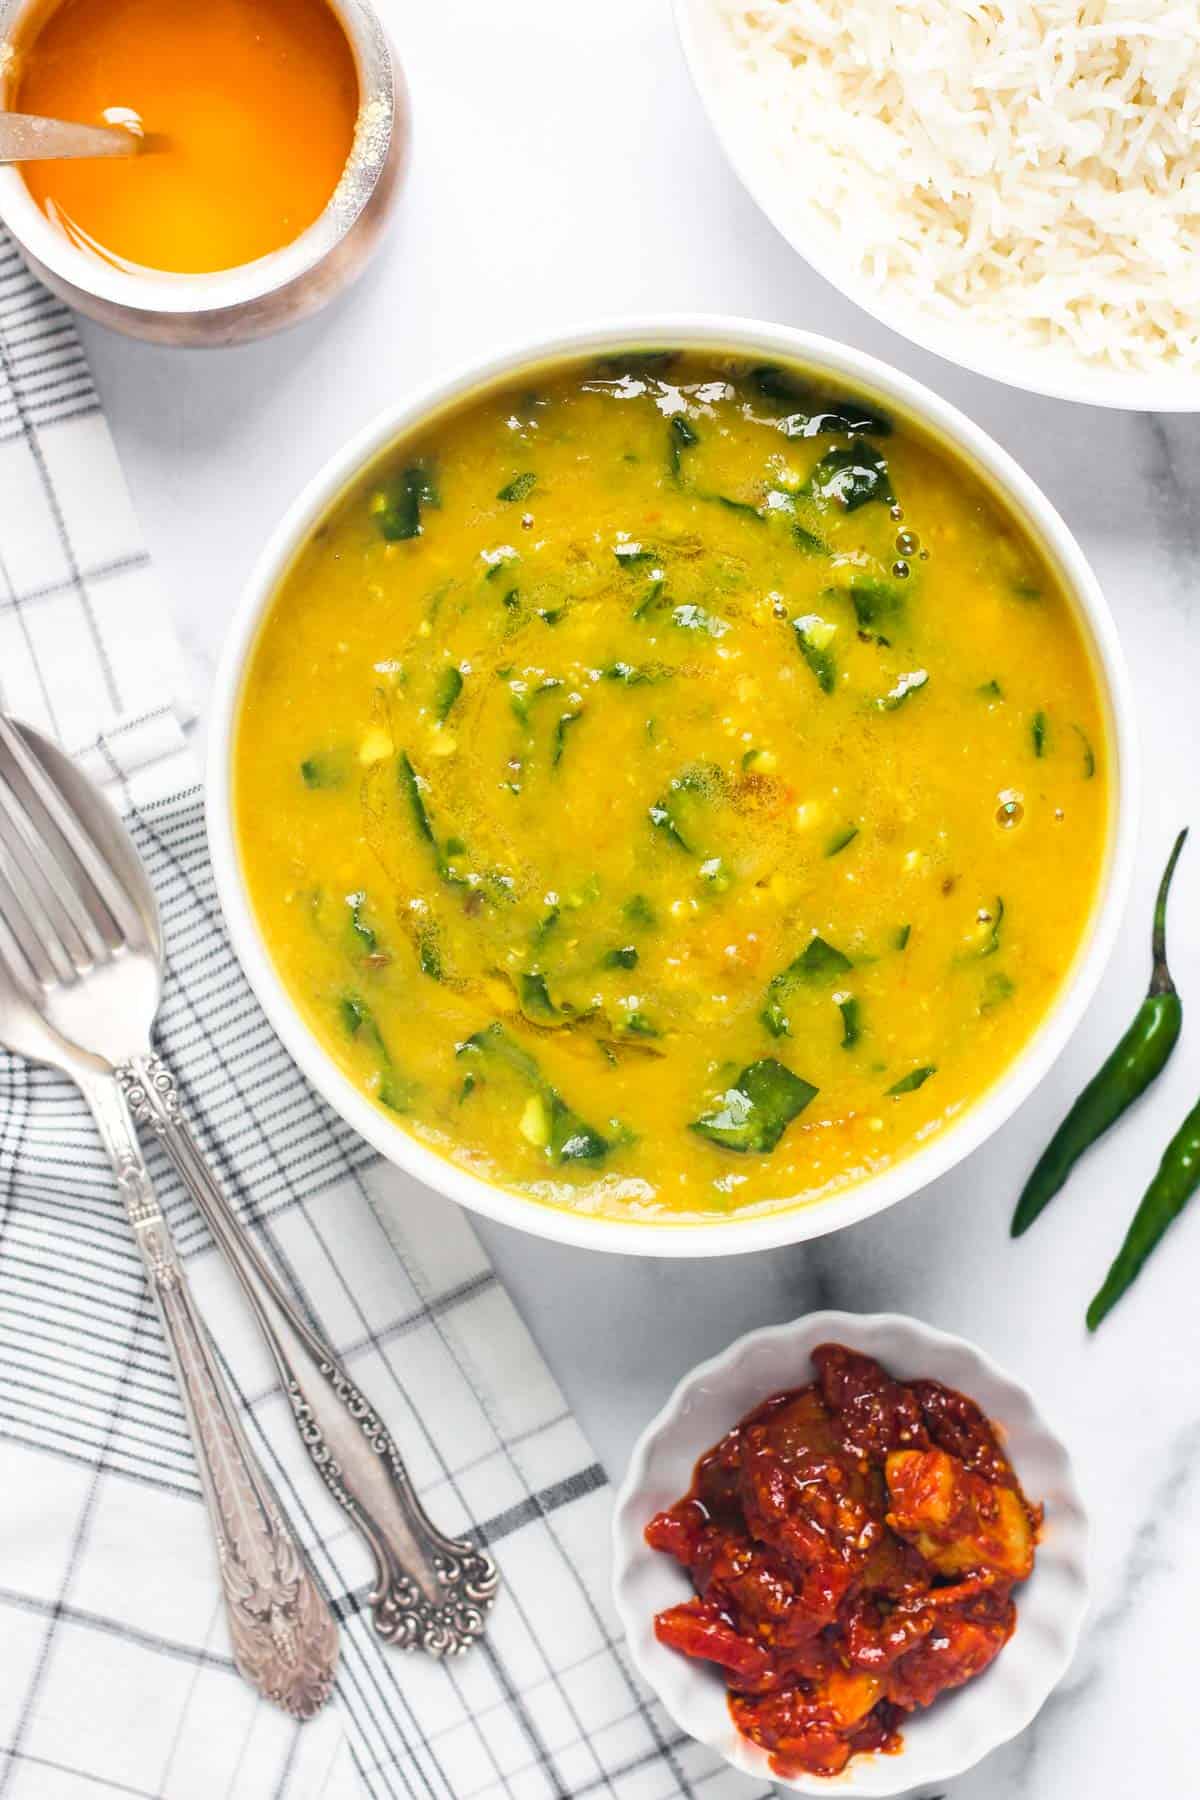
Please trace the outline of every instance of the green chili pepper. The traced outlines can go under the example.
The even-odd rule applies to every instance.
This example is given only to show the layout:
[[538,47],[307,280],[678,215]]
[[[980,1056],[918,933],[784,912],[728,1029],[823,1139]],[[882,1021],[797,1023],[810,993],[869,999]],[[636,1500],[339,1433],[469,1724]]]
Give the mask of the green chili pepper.
[[1165,1149],[1158,1170],[1145,1193],[1119,1251],[1101,1287],[1088,1308],[1086,1320],[1089,1331],[1094,1331],[1133,1283],[1172,1222],[1177,1218],[1200,1185],[1200,1102],[1197,1102]]
[[1066,1181],[1079,1157],[1106,1132],[1162,1071],[1178,1039],[1182,1021],[1182,1004],[1169,972],[1166,953],[1166,908],[1173,873],[1187,835],[1186,828],[1177,838],[1162,877],[1155,904],[1152,934],[1152,975],[1147,994],[1134,1021],[1102,1067],[1075,1102],[1034,1169],[1018,1201],[1011,1227],[1013,1237],[1025,1232]]

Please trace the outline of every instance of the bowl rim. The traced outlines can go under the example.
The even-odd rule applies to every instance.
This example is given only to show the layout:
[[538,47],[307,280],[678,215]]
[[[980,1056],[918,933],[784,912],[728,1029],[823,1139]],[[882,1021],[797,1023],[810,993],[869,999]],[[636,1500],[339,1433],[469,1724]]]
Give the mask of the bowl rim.
[[695,92],[725,158],[744,190],[790,248],[834,289],[876,321],[944,362],[1020,390],[1117,411],[1200,412],[1200,373],[1166,372],[1160,375],[1093,368],[1081,360],[1006,344],[997,337],[995,353],[988,355],[989,334],[966,325],[960,328],[913,303],[892,299],[814,240],[799,241],[775,183],[755,153],[756,134],[734,79],[724,86],[717,81],[709,48],[702,39],[706,23],[716,27],[718,0],[672,0],[677,37]]
[[[461,366],[380,413],[356,434],[307,482],[270,534],[245,583],[225,639],[211,694],[205,787],[208,837],[217,890],[236,955],[275,1031],[312,1085],[381,1155],[441,1194],[492,1220],[562,1243],[619,1253],[673,1257],[737,1254],[803,1241],[869,1218],[944,1175],[1002,1126],[1041,1081],[1079,1022],[1107,966],[1135,866],[1138,756],[1130,685],[1116,628],[1093,571],[1063,520],[1013,458],[956,408],[912,378],[849,346],[787,326],[719,314],[649,314],[624,317],[515,343]],[[274,968],[241,874],[232,805],[233,744],[242,680],[253,644],[277,586],[307,534],[338,496],[392,443],[453,402],[529,367],[590,354],[686,347],[718,353],[772,356],[816,369],[883,399],[950,444],[1017,513],[1057,571],[1089,643],[1110,718],[1110,819],[1106,862],[1074,963],[1036,1031],[993,1085],[919,1148],[824,1199],[754,1214],[687,1222],[622,1220],[567,1210],[506,1189],[445,1159],[391,1120],[349,1081],[307,1026]]]
[[[317,218],[293,240],[250,262],[211,272],[187,273],[114,265],[79,248],[43,211],[33,197],[18,164],[0,166],[0,218],[20,247],[46,271],[81,294],[132,314],[205,315],[241,308],[279,292],[320,265],[348,235],[370,199],[386,166],[398,120],[399,78],[383,26],[371,0],[327,0],[349,43],[358,79],[359,102],[351,148],[336,188]],[[0,0],[0,52],[7,48],[44,0]],[[0,55],[0,81],[7,82],[9,70]]]
[[[967,1760],[905,1773],[905,1755],[872,1759],[870,1766],[895,1768],[897,1782],[885,1792],[898,1797],[955,1779],[1028,1727],[1074,1661],[1090,1601],[1091,1521],[1068,1445],[1027,1386],[974,1342],[903,1313],[855,1313],[824,1308],[783,1323],[753,1329],[683,1374],[634,1444],[624,1476],[614,1493],[610,1531],[613,1600],[630,1656],[638,1673],[682,1730],[694,1735],[663,1695],[641,1643],[647,1620],[636,1606],[629,1586],[639,1562],[659,1555],[645,1546],[642,1533],[649,1516],[641,1497],[647,1485],[651,1462],[662,1440],[687,1418],[696,1391],[720,1392],[722,1383],[762,1345],[787,1345],[801,1338],[810,1348],[797,1354],[807,1361],[818,1342],[843,1342],[887,1362],[888,1352],[877,1340],[906,1339],[931,1359],[925,1375],[941,1380],[947,1360],[968,1361],[977,1371],[972,1377],[1005,1392],[1009,1405],[1024,1408],[1024,1430],[1040,1439],[1058,1463],[1056,1524],[1066,1517],[1074,1532],[1073,1555],[1078,1581],[1075,1603],[1066,1618],[1057,1664],[1048,1681],[996,1736],[981,1744]],[[765,1754],[746,1741],[746,1760],[739,1763],[710,1738],[699,1740],[738,1771],[772,1781],[782,1790],[821,1796],[866,1794],[854,1783],[854,1761],[839,1777],[782,1778],[768,1770]],[[689,1467],[710,1447],[698,1442]],[[885,1789],[876,1787],[872,1800],[883,1800]],[[1003,1427],[1010,1421],[985,1408]],[[730,1416],[728,1430],[745,1411]]]

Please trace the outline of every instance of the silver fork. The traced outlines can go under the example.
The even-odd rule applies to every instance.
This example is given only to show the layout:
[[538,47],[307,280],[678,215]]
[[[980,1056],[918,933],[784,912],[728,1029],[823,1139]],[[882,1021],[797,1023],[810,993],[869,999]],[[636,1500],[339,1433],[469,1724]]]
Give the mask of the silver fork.
[[181,1391],[213,1534],[236,1664],[245,1678],[264,1695],[301,1719],[318,1712],[331,1691],[338,1650],[336,1623],[246,1436],[190,1291],[145,1165],[124,1095],[108,1061],[121,1038],[121,996],[128,991],[144,1007],[150,992],[145,968],[123,954],[124,932],[139,929],[117,879],[94,891],[83,906],[60,860],[62,850],[37,833],[37,789],[55,772],[67,796],[81,779],[68,762],[28,730],[21,735],[0,715],[0,1044],[75,1079],[92,1111],[115,1172],[118,1190],[137,1243]]
[[[97,789],[48,741],[0,716],[0,980],[5,961],[34,1033],[34,1049],[14,1040],[12,1004],[0,988],[0,1041],[66,1070],[81,1083],[123,1179],[132,1170],[144,1194],[150,1187],[129,1119],[154,1130],[206,1220],[214,1239],[239,1279],[272,1353],[302,1439],[319,1474],[368,1542],[377,1568],[370,1603],[376,1628],[389,1642],[441,1656],[462,1653],[481,1634],[499,1582],[493,1561],[468,1541],[451,1539],[434,1527],[415,1496],[396,1443],[326,1342],[303,1320],[243,1226],[205,1162],[184,1120],[174,1080],[150,1041],[161,992],[165,948],[153,890],[125,827]],[[167,1241],[155,1206],[155,1247]],[[172,1257],[172,1294],[180,1290],[178,1264]]]

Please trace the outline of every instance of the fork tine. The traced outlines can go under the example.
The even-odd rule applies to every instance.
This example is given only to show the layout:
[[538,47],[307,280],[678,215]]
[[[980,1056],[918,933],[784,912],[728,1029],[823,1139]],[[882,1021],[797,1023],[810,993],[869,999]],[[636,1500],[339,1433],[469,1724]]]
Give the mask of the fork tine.
[[41,931],[34,926],[40,911],[37,899],[23,882],[22,873],[0,849],[0,918],[25,967],[22,973],[38,987],[53,986],[60,982],[70,984],[76,979],[76,970],[53,929],[46,930],[43,915]]
[[28,964],[16,939],[8,928],[0,901],[0,1001],[7,997],[5,986],[6,982],[22,988],[28,983],[30,973]]
[[[59,797],[58,788],[14,726],[0,715],[0,821],[6,808],[18,834],[41,868],[44,864],[59,879],[51,884],[63,908],[71,915],[77,932],[87,946],[89,961],[104,960],[109,950],[119,947],[122,934],[102,896],[96,893],[85,872],[80,871],[61,830],[50,815],[42,791],[48,792],[52,802]],[[70,815],[69,803],[63,803],[65,814]]]
[[107,946],[92,928],[86,912],[75,900],[65,880],[54,881],[55,870],[47,846],[41,842],[33,824],[26,816],[0,770],[0,862],[27,915],[45,943],[57,942],[70,965],[79,970],[107,958]]
[[[140,914],[111,864],[80,821],[72,805],[40,758],[31,750],[13,723],[0,713],[0,754],[0,786],[7,776],[9,788],[17,788],[24,807],[100,937],[110,949],[118,949],[122,943],[141,944],[145,938]],[[19,789],[11,777],[14,766],[20,777]]]

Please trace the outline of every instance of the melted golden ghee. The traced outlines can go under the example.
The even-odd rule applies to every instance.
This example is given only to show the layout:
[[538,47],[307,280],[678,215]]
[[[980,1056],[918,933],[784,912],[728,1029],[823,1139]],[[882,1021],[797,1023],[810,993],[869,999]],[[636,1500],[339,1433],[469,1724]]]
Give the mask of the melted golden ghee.
[[130,160],[85,159],[28,163],[22,170],[34,199],[78,243],[112,260],[170,272],[214,272],[249,262],[286,245],[315,221],[333,194],[351,149],[359,100],[354,58],[344,31],[324,0],[59,0],[37,15],[18,45],[12,109],[103,125],[113,109],[136,115],[157,149]]

